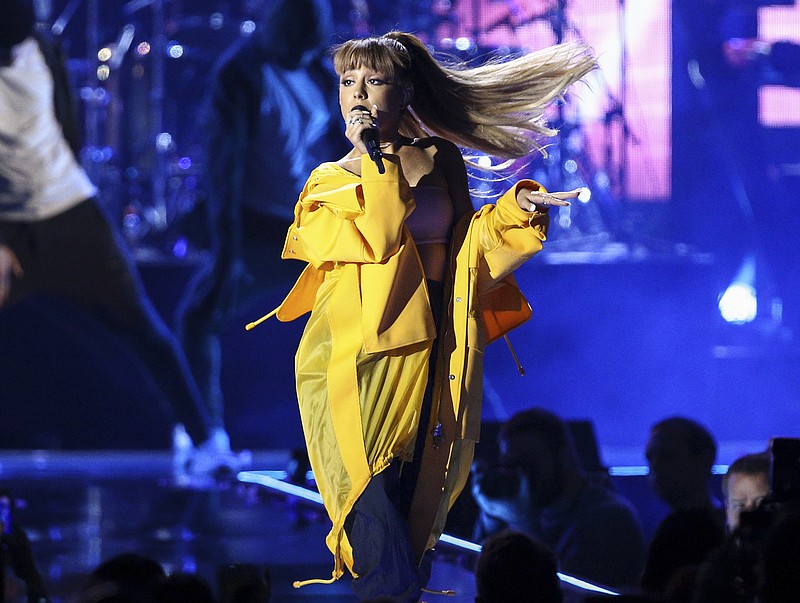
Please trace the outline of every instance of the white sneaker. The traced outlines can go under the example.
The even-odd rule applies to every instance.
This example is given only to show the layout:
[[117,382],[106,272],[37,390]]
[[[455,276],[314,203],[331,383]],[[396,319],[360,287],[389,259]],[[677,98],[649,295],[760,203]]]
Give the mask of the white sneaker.
[[236,453],[231,450],[229,437],[223,428],[215,428],[208,439],[200,445],[194,448],[187,462],[187,470],[190,475],[199,476],[211,476],[220,477],[228,475],[236,475],[239,471],[251,465],[252,455],[248,449]]
[[235,454],[231,449],[229,437],[223,428],[216,428],[211,432],[211,436],[199,446],[195,447],[193,442],[182,424],[177,424],[173,431],[173,476],[177,484],[188,485],[198,485],[199,481],[212,481],[219,478],[235,476],[238,472],[252,464],[252,454],[248,449]]
[[173,477],[178,484],[183,485],[187,485],[190,481],[190,477],[188,471],[190,461],[195,451],[194,445],[183,424],[176,424],[173,429],[172,440],[172,465]]

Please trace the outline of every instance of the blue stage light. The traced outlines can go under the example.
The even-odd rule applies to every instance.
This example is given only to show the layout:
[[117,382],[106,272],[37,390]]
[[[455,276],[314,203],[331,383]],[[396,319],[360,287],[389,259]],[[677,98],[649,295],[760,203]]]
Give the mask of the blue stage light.
[[740,269],[729,286],[720,296],[718,303],[718,307],[722,316],[728,323],[743,324],[751,322],[756,318],[758,308],[757,295],[755,287],[755,257],[750,255],[745,258]]

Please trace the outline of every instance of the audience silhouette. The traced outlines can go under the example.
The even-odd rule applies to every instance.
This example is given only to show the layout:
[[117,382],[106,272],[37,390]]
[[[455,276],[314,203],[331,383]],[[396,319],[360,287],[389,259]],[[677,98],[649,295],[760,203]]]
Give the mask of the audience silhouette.
[[690,418],[674,416],[661,420],[652,426],[646,448],[650,483],[657,494],[672,510],[660,523],[648,548],[641,584],[645,591],[679,598],[681,593],[692,590],[697,571],[709,554],[723,543],[725,537],[724,526],[724,510],[712,493],[710,483],[717,452],[716,440],[705,427]]
[[723,528],[711,511],[707,508],[678,509],[665,518],[660,524],[648,549],[642,580],[642,586],[647,592],[676,595],[676,591],[692,587],[695,574],[710,553],[723,544],[725,536]]
[[114,601],[120,603],[147,602],[155,603],[155,591],[158,584],[166,577],[166,573],[160,564],[152,558],[132,551],[114,556],[100,563],[91,573],[85,585],[76,598],[78,603],[98,603],[108,601]]
[[617,493],[589,478],[580,464],[573,441],[563,420],[551,412],[538,407],[516,413],[501,429],[499,436],[500,459],[498,467],[488,467],[476,464],[473,473],[473,495],[480,509],[474,535],[480,541],[505,527],[523,532],[541,541],[553,550],[563,572],[602,584],[616,586],[638,584],[644,556],[644,545],[638,514],[631,504]]
[[206,581],[194,574],[178,572],[165,577],[157,583],[154,589],[154,598],[156,603],[215,603],[216,600],[212,589]]
[[715,439],[707,429],[697,422],[689,418],[676,416],[661,420],[652,426],[646,448],[646,455],[649,466],[649,478],[654,491],[673,510],[703,508],[710,509],[718,515],[722,524],[723,519],[721,503],[713,496],[710,487],[710,481],[717,452],[717,445]]
[[478,560],[475,575],[477,595],[475,599],[475,603],[561,603],[564,598],[558,575],[558,563],[554,554],[547,546],[520,532],[505,530],[491,536],[484,542],[481,554]]
[[[795,484],[785,484],[782,497],[772,490],[778,456],[771,443],[770,451],[742,456],[731,464],[723,490],[727,502],[739,501],[737,524],[731,523],[727,536],[714,506],[678,508],[664,519],[649,549],[640,588],[622,584],[613,600],[634,603],[795,603],[800,584],[800,499],[785,494],[800,491]],[[104,560],[92,570],[82,586],[65,600],[74,603],[269,603],[272,594],[270,572],[251,563],[219,565],[215,583],[199,573],[166,572],[159,561],[133,550]],[[573,602],[594,603],[607,599],[603,596],[580,593],[560,581],[559,570],[578,578],[586,576],[565,568],[549,545],[528,533],[505,527],[487,537],[475,565],[476,603],[495,603],[501,601],[551,603]],[[13,528],[0,537],[0,565],[12,570],[1,574],[20,578],[5,592],[38,603],[48,603],[48,575],[39,573],[30,540],[15,519]],[[510,420],[501,433],[501,461],[508,463],[492,469],[509,481],[515,481],[508,469],[523,458],[510,453],[520,451],[518,423],[545,420],[551,428],[564,424],[556,415],[535,408]],[[532,484],[543,483],[546,487],[536,491],[536,496],[558,491],[548,479],[536,483],[531,476],[544,476],[528,467],[530,475],[518,473],[515,498],[534,499]],[[553,459],[564,445],[564,432],[553,428],[558,444],[550,450],[538,445],[527,451],[552,466],[562,463]],[[481,510],[501,510],[501,517],[518,526],[523,523],[510,514],[509,508],[522,507],[509,499],[496,505],[489,498]],[[742,476],[758,478],[748,484],[759,487],[737,489],[737,479]],[[477,490],[486,487],[488,472],[477,475]],[[573,538],[574,546],[594,552],[597,548]],[[589,517],[616,518],[616,514],[589,513]],[[615,539],[613,530],[609,538],[615,546],[624,546],[624,540]],[[0,521],[0,532],[5,532],[9,518]],[[800,439],[785,444],[790,449],[800,445]],[[541,529],[541,524],[528,521],[525,525]],[[370,603],[386,603],[387,599],[370,599]],[[0,493],[14,502],[5,488]],[[581,497],[569,500],[580,506]],[[763,495],[765,482],[770,490]]]

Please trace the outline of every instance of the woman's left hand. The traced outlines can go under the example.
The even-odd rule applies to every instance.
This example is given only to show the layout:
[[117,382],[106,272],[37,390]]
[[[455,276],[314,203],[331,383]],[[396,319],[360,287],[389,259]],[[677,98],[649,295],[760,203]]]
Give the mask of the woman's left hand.
[[568,206],[571,204],[566,200],[578,197],[583,188],[576,189],[566,192],[555,192],[551,193],[524,188],[518,191],[516,198],[519,207],[525,211],[531,212],[538,211],[547,211],[553,206]]

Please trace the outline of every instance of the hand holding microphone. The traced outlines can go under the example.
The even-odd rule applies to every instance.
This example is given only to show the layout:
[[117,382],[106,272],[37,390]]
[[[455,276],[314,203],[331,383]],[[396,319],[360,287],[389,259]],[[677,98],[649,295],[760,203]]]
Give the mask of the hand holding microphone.
[[347,121],[348,127],[353,127],[360,128],[360,140],[365,148],[367,153],[375,163],[380,174],[385,173],[385,169],[382,159],[382,153],[380,149],[380,132],[376,122],[376,117],[364,105],[357,105],[352,108],[352,112],[361,112],[361,114],[351,114]]

